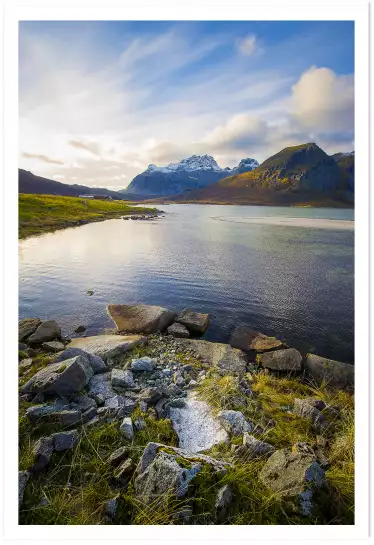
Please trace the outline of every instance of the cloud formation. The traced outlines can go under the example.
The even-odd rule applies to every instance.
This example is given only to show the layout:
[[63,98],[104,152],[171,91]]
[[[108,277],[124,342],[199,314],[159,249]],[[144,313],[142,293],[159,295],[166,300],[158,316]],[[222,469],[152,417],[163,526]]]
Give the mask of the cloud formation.
[[257,39],[255,35],[250,35],[243,38],[245,39],[240,40],[238,46],[240,51],[243,55],[250,56],[253,54],[256,48],[257,43]]
[[100,148],[98,144],[94,142],[87,143],[87,142],[75,140],[71,140],[67,143],[71,146],[75,148],[84,150],[89,152],[90,153],[95,155],[100,156]]
[[61,165],[65,164],[63,162],[59,160],[53,159],[43,154],[35,154],[24,152],[22,152],[22,157],[29,159],[36,159],[45,163],[52,164]]

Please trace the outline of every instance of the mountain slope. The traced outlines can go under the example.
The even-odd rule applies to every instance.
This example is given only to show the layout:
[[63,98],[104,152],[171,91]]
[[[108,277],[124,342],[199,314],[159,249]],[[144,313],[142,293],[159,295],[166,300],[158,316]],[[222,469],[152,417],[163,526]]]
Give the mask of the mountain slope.
[[[217,202],[249,204],[282,204],[313,203],[335,205],[340,205],[344,203],[350,204],[353,200],[353,185],[349,183],[348,177],[338,160],[328,155],[314,143],[309,143],[286,148],[266,160],[257,168],[249,172],[227,177],[212,185],[201,190],[188,193],[188,200],[200,202]],[[179,195],[174,200],[181,201],[186,199],[186,195]]]
[[127,189],[121,191],[122,194],[132,193],[144,195],[165,196],[181,193],[190,190],[201,188],[216,182],[230,174],[235,174],[252,170],[258,166],[258,162],[253,159],[243,159],[238,166],[232,169],[228,168],[222,169],[216,162],[213,157],[207,155],[201,156],[194,155],[180,161],[179,163],[171,163],[164,167],[159,167],[153,164],[149,165],[146,171],[136,176],[129,185]]
[[[94,188],[77,184],[71,185],[52,180],[35,175],[29,171],[19,169],[19,193],[32,194],[43,194],[63,196],[73,196],[75,197],[81,194],[90,194],[105,195],[110,196],[114,199],[124,200],[125,197],[116,191],[112,191],[104,188]],[[127,195],[126,199],[130,199],[132,195]]]

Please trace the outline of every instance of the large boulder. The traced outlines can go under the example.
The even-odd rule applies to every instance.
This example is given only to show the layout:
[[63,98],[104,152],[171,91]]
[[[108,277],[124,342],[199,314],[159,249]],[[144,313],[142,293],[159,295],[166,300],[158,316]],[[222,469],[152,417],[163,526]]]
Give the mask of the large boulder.
[[147,334],[154,333],[158,331],[162,332],[172,323],[175,317],[175,313],[163,307],[140,304],[138,305],[112,305],[107,305],[107,311],[109,315],[115,323],[119,332],[128,333],[143,333]]
[[70,359],[52,364],[38,371],[21,389],[21,393],[31,393],[36,394],[40,392],[47,394],[59,396],[64,396],[73,394],[79,391],[86,386],[94,374],[88,360],[82,356],[77,356]]
[[282,341],[273,337],[268,336],[250,328],[247,326],[243,325],[235,327],[230,339],[230,345],[236,348],[247,351],[254,351],[259,353],[279,349],[285,347]]
[[208,314],[199,313],[194,311],[190,309],[185,309],[176,317],[176,322],[183,325],[192,333],[200,335],[204,333],[208,327],[210,322]]
[[313,455],[299,452],[291,452],[287,449],[282,449],[275,452],[268,460],[261,471],[259,477],[263,484],[272,491],[285,502],[285,507],[292,512],[295,512],[308,517],[313,516],[317,510],[319,494],[327,485],[325,474]]
[[80,338],[76,338],[71,341],[69,348],[78,348],[95,356],[99,356],[107,364],[111,364],[111,359],[128,351],[140,344],[144,344],[146,342],[146,338],[139,335],[99,335],[96,336]]
[[50,320],[41,323],[37,328],[33,334],[27,340],[28,344],[36,345],[41,344],[48,341],[52,341],[61,337],[61,329],[58,325],[55,320]]
[[354,366],[352,365],[324,358],[320,356],[312,354],[307,354],[304,367],[308,374],[319,383],[326,381],[331,386],[350,389],[354,387]]
[[247,361],[245,355],[241,350],[233,348],[230,345],[222,343],[216,343],[202,340],[186,339],[181,339],[177,342],[184,348],[191,349],[211,366],[217,370],[222,375],[229,375],[240,376],[244,375],[247,369]]
[[34,333],[41,323],[41,320],[38,318],[26,318],[24,319],[19,321],[19,342],[22,342],[26,340],[30,335]]
[[276,371],[300,371],[301,369],[302,356],[297,350],[293,348],[288,349],[271,351],[272,352],[267,352],[257,355],[257,361],[265,368]]
[[104,372],[107,368],[106,364],[101,357],[88,352],[80,348],[76,348],[70,346],[59,355],[55,361],[58,362],[63,361],[70,358],[81,355],[87,358],[94,372],[95,373],[99,373]]

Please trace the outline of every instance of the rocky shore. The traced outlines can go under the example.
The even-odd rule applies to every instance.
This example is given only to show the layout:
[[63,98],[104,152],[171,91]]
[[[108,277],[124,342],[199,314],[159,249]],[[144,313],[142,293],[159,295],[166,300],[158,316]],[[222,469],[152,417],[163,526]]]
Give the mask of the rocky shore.
[[199,338],[209,326],[209,316],[190,309],[177,313],[161,307],[145,305],[108,305],[107,312],[117,326],[117,333],[84,337],[85,326],[76,327],[77,338],[64,338],[56,321],[27,318],[19,322],[19,518],[21,524],[354,524],[354,367],[312,354],[303,355],[280,340],[242,325],[233,330],[229,344],[208,342]]

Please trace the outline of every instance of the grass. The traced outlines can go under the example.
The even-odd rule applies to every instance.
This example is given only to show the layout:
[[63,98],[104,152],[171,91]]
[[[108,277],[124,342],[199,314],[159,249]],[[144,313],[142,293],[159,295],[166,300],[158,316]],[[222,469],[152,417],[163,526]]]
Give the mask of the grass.
[[155,211],[155,209],[149,208],[139,208],[122,201],[87,200],[80,198],[60,196],[27,194],[19,194],[19,238],[23,238],[79,224],[80,221],[88,222],[99,221],[133,213],[143,213],[147,211]]

